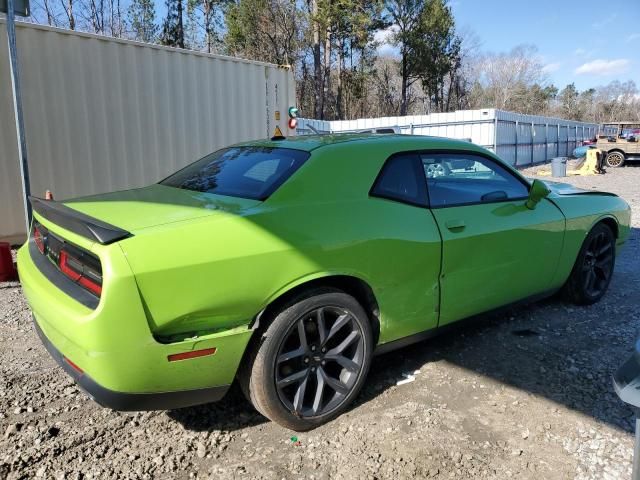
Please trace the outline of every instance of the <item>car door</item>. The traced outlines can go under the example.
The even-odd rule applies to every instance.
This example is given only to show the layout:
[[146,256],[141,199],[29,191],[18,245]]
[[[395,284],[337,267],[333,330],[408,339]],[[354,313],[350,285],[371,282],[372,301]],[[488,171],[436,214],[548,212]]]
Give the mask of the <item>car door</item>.
[[372,260],[368,275],[375,280],[375,293],[381,309],[381,322],[380,341],[385,342],[412,335],[436,327],[438,322],[439,290],[439,281],[441,258],[441,237],[434,218],[428,207],[425,177],[417,153],[398,153],[387,159],[370,191],[370,201],[372,216],[369,221],[368,232],[370,239],[368,246]]
[[524,206],[528,195],[528,183],[488,155],[460,152],[426,153],[420,155],[425,173],[430,206],[441,233],[443,244],[440,284],[441,296],[439,326],[544,292],[549,288],[561,253],[565,226],[564,216],[553,203],[545,199],[532,210]]

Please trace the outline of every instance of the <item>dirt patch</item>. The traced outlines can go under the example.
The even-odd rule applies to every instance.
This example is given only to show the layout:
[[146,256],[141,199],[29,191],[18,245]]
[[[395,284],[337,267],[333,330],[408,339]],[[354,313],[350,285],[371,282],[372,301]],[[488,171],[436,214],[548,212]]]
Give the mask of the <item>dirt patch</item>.
[[[48,355],[31,326],[29,311],[17,283],[0,284],[0,478],[221,478],[368,478],[453,478],[614,479],[629,476],[633,444],[633,413],[618,401],[611,387],[611,373],[631,351],[640,326],[640,254],[640,168],[626,167],[595,177],[570,177],[564,180],[580,187],[613,191],[627,200],[634,210],[632,237],[619,257],[609,293],[594,307],[575,307],[553,299],[523,307],[400,351],[376,358],[369,380],[355,407],[337,420],[310,433],[295,434],[263,419],[235,390],[217,404],[167,412],[118,413],[103,409],[84,396]],[[415,381],[397,387],[395,382],[418,370]]]

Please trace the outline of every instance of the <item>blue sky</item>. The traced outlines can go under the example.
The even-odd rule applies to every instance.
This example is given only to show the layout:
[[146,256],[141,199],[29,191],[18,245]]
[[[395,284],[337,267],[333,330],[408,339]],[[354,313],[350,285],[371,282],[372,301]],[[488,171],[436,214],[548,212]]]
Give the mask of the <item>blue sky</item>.
[[633,79],[640,88],[640,0],[582,0],[578,1],[556,0],[450,0],[458,29],[472,29],[481,43],[481,50],[489,52],[504,52],[520,44],[532,44],[537,47],[550,81],[560,88],[573,81],[579,90],[606,84],[614,80],[626,81]]
[[[572,81],[579,90],[605,85],[614,80],[626,81],[633,79],[640,88],[640,0],[449,0],[459,31],[470,30],[476,34],[483,52],[506,52],[521,44],[530,44],[537,47],[549,81],[561,89]],[[161,25],[166,13],[165,0],[155,0],[157,19]],[[383,45],[378,49],[382,54],[398,53],[392,45]],[[379,41],[388,38],[389,32],[384,31],[376,36]]]

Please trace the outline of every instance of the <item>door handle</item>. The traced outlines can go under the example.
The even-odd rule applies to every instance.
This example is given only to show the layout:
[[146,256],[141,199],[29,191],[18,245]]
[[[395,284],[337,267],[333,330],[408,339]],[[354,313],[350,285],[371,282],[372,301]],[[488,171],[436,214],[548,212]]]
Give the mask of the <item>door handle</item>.
[[464,220],[459,219],[455,219],[453,220],[448,220],[445,224],[446,227],[451,231],[460,231],[464,229],[466,225],[465,224]]

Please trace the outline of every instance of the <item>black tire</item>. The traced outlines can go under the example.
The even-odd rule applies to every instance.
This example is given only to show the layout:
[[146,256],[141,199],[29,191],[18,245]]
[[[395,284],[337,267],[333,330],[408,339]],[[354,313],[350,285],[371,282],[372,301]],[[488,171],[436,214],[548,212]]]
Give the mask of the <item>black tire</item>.
[[571,273],[564,287],[564,298],[577,305],[588,305],[598,302],[605,294],[612,278],[615,264],[615,236],[610,227],[603,223],[598,223],[591,230],[584,241]]
[[625,155],[621,152],[617,151],[613,151],[608,153],[605,158],[605,163],[607,167],[615,168],[622,167],[625,162]]
[[245,394],[258,411],[268,418],[284,427],[297,431],[307,431],[330,421],[345,411],[358,394],[366,378],[371,362],[373,347],[373,335],[369,320],[363,308],[353,297],[337,290],[321,289],[293,299],[264,321],[269,325],[262,334],[252,345],[239,375],[239,380]]

